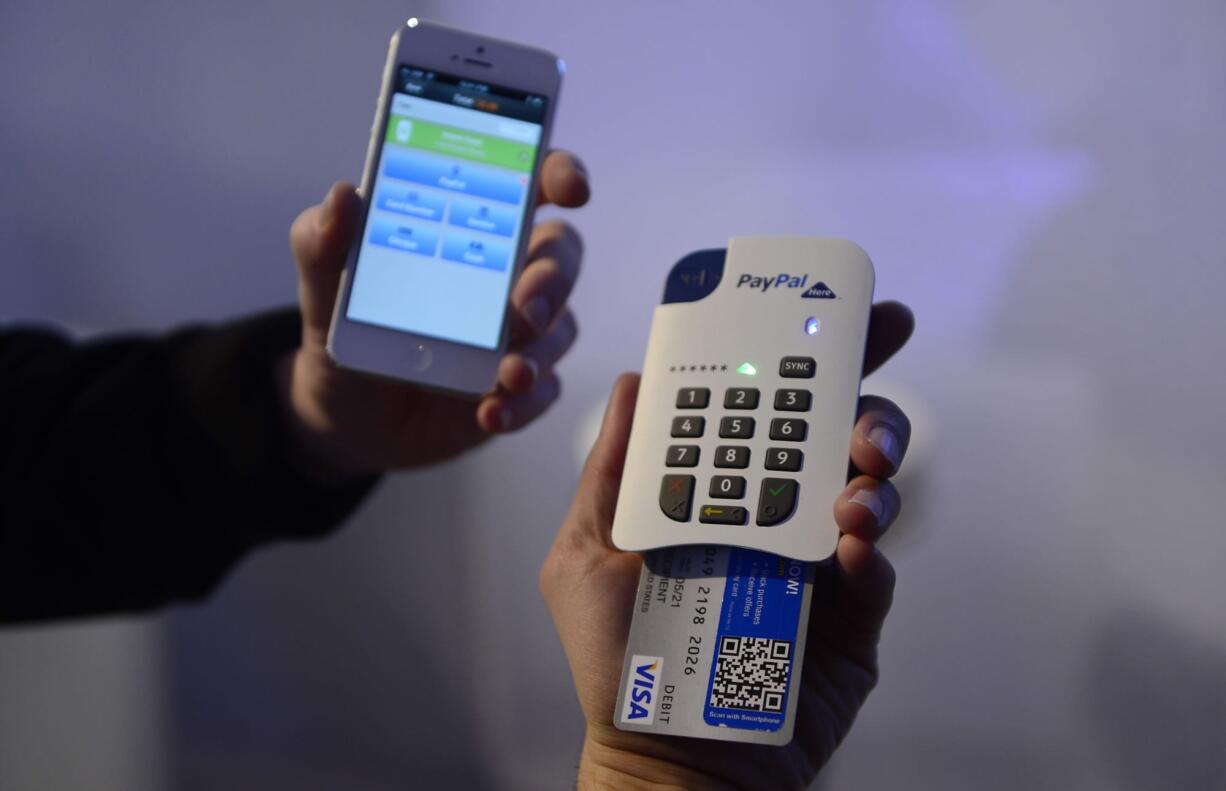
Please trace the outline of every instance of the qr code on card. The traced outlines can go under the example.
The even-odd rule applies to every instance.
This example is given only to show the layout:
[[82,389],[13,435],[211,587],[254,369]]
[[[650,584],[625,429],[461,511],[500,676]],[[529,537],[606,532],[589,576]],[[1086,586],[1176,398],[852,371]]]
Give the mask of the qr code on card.
[[793,653],[793,645],[791,641],[762,638],[731,636],[721,636],[712,682],[709,705],[714,707],[777,713],[782,713]]

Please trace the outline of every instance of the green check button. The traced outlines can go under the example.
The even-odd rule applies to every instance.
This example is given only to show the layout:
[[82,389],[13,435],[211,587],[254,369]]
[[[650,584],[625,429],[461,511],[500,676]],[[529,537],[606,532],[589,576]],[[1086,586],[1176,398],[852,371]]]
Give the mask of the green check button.
[[782,523],[792,515],[796,506],[798,491],[798,483],[793,479],[764,478],[762,482],[757,514],[757,524],[761,526],[772,526]]

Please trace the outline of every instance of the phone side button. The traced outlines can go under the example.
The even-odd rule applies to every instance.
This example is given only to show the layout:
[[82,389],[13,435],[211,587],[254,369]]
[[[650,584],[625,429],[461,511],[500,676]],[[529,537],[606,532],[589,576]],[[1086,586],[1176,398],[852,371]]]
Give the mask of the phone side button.
[[413,347],[408,356],[408,363],[411,370],[415,372],[421,372],[430,368],[433,360],[433,354],[431,348],[425,344],[418,344]]

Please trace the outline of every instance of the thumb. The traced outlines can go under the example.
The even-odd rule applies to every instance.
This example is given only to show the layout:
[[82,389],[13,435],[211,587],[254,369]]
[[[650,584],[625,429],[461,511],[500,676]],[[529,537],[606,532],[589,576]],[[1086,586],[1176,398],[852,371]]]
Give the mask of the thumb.
[[600,433],[590,452],[579,483],[571,512],[558,537],[560,542],[591,543],[611,548],[611,528],[626,455],[630,431],[640,378],[638,374],[622,374],[615,383],[607,406]]
[[353,185],[341,181],[332,186],[321,204],[306,209],[296,218],[290,229],[291,248],[298,267],[300,307],[303,319],[303,344],[323,347],[336,297],[341,275],[356,227],[361,204]]

